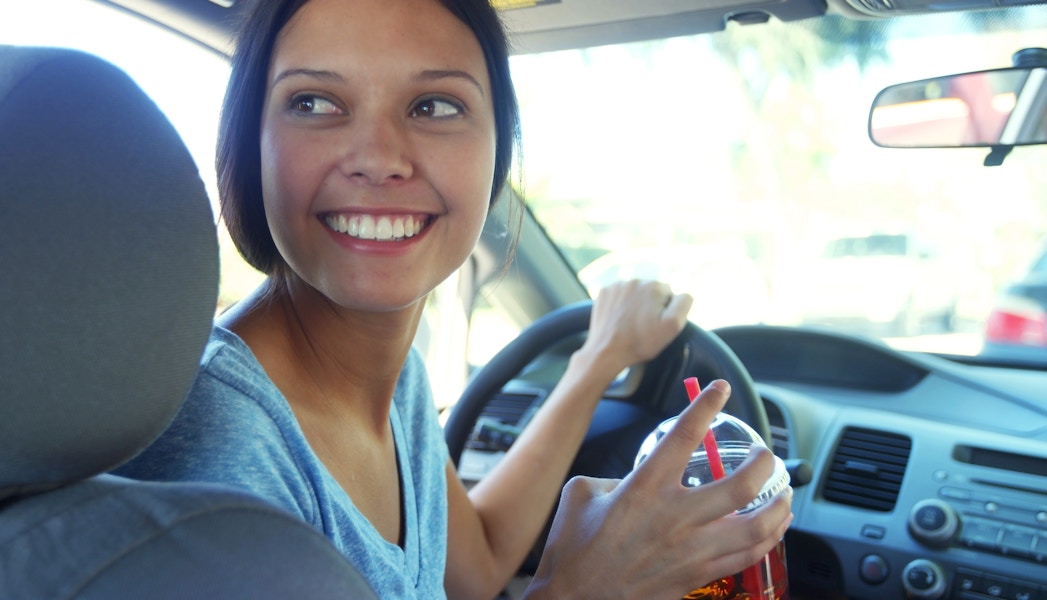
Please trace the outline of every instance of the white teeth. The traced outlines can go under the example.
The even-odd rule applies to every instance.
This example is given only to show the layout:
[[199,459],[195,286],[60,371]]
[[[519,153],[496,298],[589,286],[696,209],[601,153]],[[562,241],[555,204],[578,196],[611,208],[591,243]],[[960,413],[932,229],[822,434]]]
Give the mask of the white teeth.
[[393,235],[393,227],[389,217],[382,216],[376,221],[375,238],[380,241],[386,241],[392,239]]
[[375,220],[370,216],[364,216],[359,218],[359,233],[357,237],[364,239],[376,239],[375,232],[376,227],[375,224]]
[[405,239],[413,237],[421,231],[425,224],[425,219],[421,218],[415,219],[412,215],[402,216],[395,216],[383,215],[376,217],[369,215],[348,215],[340,214],[327,216],[325,220],[327,225],[333,230],[360,239],[382,241],[392,241]]

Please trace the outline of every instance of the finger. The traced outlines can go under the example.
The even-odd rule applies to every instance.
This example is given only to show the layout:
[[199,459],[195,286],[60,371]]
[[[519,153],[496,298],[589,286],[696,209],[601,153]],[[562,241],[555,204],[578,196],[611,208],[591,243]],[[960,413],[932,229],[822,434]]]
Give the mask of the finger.
[[684,293],[671,295],[663,311],[664,314],[673,318],[680,328],[686,323],[687,317],[693,305],[694,299],[690,294]]
[[[786,511],[784,517],[779,519],[776,514],[772,517],[769,512],[761,517],[764,522],[770,521],[771,525],[752,523],[747,523],[742,527],[733,526],[720,531],[715,528],[710,528],[708,537],[722,541],[735,540],[733,544],[722,546],[707,565],[713,572],[711,579],[739,572],[761,560],[778,545],[783,538],[793,518],[791,512]],[[788,501],[783,501],[781,506],[788,506]],[[728,518],[721,521],[725,523],[732,519]]]
[[645,288],[647,293],[655,297],[663,300],[663,306],[668,303],[668,299],[673,295],[672,293],[671,286],[666,282],[655,280],[651,280],[643,283],[643,287]]
[[651,330],[651,338],[659,340],[656,351],[660,351],[666,342],[674,338],[682,331],[688,320],[688,316],[694,301],[692,295],[685,294],[670,294],[659,312],[654,313],[657,319],[656,330]]
[[601,289],[594,300],[592,321],[596,321],[605,316],[612,319],[617,320],[616,315],[621,312],[632,313],[645,311],[656,314],[662,311],[671,292],[667,285],[657,282],[632,279],[616,282]]
[[775,547],[783,538],[792,521],[791,504],[791,491],[785,491],[770,503],[756,511],[740,515],[730,515],[707,524],[702,529],[702,547],[694,552],[701,565],[692,565],[691,569],[702,569],[706,581],[738,572],[758,561]]
[[693,581],[692,586],[696,588],[708,582],[732,575],[744,572],[747,568],[760,562],[777,546],[780,540],[769,540],[757,546],[753,546],[731,553],[719,554],[701,566],[704,574],[700,581]]
[[671,430],[659,440],[652,452],[638,467],[634,473],[639,483],[645,484],[682,486],[682,477],[692,454],[700,445],[703,437],[716,415],[721,410],[730,394],[730,386],[725,380],[715,380],[678,416]]
[[700,512],[703,516],[717,516],[743,509],[753,501],[774,471],[774,458],[769,450],[761,446],[753,446],[745,460],[733,472],[723,479],[705,484],[693,489],[690,493],[694,498],[695,510]]
[[673,295],[671,288],[667,283],[655,280],[631,280],[625,289],[632,295],[634,300],[644,307],[652,307],[659,311],[663,310],[667,306]]

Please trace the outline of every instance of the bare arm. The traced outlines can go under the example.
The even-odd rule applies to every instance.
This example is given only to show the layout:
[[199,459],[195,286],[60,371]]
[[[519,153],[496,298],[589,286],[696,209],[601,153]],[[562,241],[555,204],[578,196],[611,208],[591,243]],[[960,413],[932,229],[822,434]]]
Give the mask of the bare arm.
[[571,357],[567,370],[542,407],[496,469],[467,494],[449,462],[447,469],[449,488],[448,557],[445,586],[451,598],[491,598],[505,585],[537,538],[559,496],[566,475],[587,429],[596,405],[613,378],[625,367],[652,359],[682,330],[693,299],[687,295],[673,295],[665,284],[633,281],[617,284],[601,292],[594,305],[587,342]]

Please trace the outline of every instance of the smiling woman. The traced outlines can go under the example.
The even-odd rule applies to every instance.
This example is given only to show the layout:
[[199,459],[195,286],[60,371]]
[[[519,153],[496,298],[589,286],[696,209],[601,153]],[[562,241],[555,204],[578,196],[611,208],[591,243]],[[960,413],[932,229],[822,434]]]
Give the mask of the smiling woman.
[[[354,549],[352,527],[377,551],[358,558],[384,587],[423,585],[420,595],[438,597],[441,576],[451,597],[490,597],[515,568],[509,599],[568,574],[567,584],[643,597],[677,598],[714,575],[743,567],[749,533],[721,520],[731,501],[679,492],[685,455],[657,472],[631,470],[639,444],[657,423],[684,410],[692,450],[718,407],[749,420],[795,470],[795,502],[753,525],[775,539],[793,510],[786,537],[792,599],[921,597],[911,582],[936,581],[942,598],[998,584],[1033,597],[1047,589],[1047,566],[1035,551],[1047,538],[1040,516],[1047,480],[1033,466],[1047,460],[1044,280],[1027,267],[1047,237],[1047,146],[1016,146],[1000,166],[983,167],[989,149],[889,149],[870,141],[870,107],[878,92],[895,84],[1013,66],[1022,50],[1042,46],[1047,28],[1045,5],[974,10],[968,0],[723,0],[540,0],[499,2],[516,55],[492,59],[485,49],[503,47],[468,17],[496,17],[482,0],[0,0],[2,42],[82,46],[131,70],[182,130],[216,203],[219,177],[230,215],[237,195],[256,212],[242,237],[265,240],[253,262],[274,276],[259,293],[219,316],[192,395],[172,427],[124,473],[156,478],[237,479]],[[975,103],[989,109],[993,132],[1034,125],[1044,81],[960,106],[937,85],[915,87],[951,133],[966,133]],[[221,52],[248,6],[286,8],[252,57],[230,71]],[[224,134],[226,153],[246,160],[247,189],[229,166],[211,171],[219,107],[225,101],[244,123]],[[490,119],[511,96],[495,89],[510,72],[520,105],[523,153],[491,151],[512,137],[512,119]],[[679,336],[652,360],[687,315],[731,360],[710,358],[693,335]],[[709,396],[690,405],[679,378],[698,376]],[[239,68],[255,78],[224,100],[225,77]],[[70,110],[31,112],[44,122],[77,118],[78,103],[66,96]],[[932,512],[960,526],[932,532],[912,525]],[[225,290],[234,264],[255,275],[234,249],[223,257]],[[630,588],[651,572],[665,593]],[[964,447],[997,456],[995,461],[961,460]],[[657,552],[597,552],[589,540],[605,548],[657,547]],[[578,523],[615,521],[572,538]],[[607,485],[572,476],[622,479],[613,491]],[[368,18],[365,24],[341,11],[350,5]],[[449,411],[444,429],[430,401]],[[153,226],[135,229],[150,247]],[[547,510],[565,490],[553,523]],[[920,114],[890,114],[896,125]],[[758,457],[747,481],[760,480]],[[509,182],[493,206],[490,193]]]
[[[681,332],[691,299],[658,282],[619,282],[601,293],[592,312],[590,334],[510,455],[497,468],[491,484],[465,489],[449,456],[431,396],[426,368],[413,342],[430,293],[472,256],[490,209],[505,187],[518,127],[518,109],[510,81],[506,33],[487,0],[269,0],[252,5],[238,36],[220,122],[217,160],[221,213],[242,256],[267,276],[259,289],[217,318],[193,388],[168,431],[115,473],[138,479],[224,483],[248,489],[316,527],[363,572],[381,597],[491,598],[507,584],[545,526],[602,392],[627,366],[650,360]],[[679,488],[679,475],[667,466],[689,455],[683,442],[651,455],[635,485],[623,484],[610,502],[591,503],[592,495],[617,483],[604,481],[567,490],[574,509],[558,515],[558,534],[549,536],[538,590],[588,590],[574,573],[587,572],[649,590],[680,597],[698,579],[713,579],[746,566],[780,540],[789,519],[789,498],[783,496],[742,520],[725,519],[732,497],[754,495],[769,471],[770,452],[759,452],[720,484],[678,495],[693,508],[693,534],[668,545],[657,533],[678,522],[673,510],[622,514],[611,507],[639,505]],[[714,381],[688,411],[691,425],[668,435],[685,437],[705,426],[727,397],[727,383]],[[623,542],[660,547],[643,562],[617,552]],[[590,538],[590,523],[616,519],[595,544]],[[692,538],[723,538],[720,548],[694,547]],[[406,220],[422,225],[413,236],[403,235]],[[653,576],[667,558],[681,566]]]

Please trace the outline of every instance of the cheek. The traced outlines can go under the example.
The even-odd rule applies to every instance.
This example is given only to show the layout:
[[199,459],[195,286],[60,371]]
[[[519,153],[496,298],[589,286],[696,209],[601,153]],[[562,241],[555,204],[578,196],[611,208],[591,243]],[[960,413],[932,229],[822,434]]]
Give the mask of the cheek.
[[472,142],[467,149],[463,148],[456,152],[444,152],[443,157],[446,162],[444,172],[449,174],[448,184],[458,188],[454,197],[463,199],[457,208],[469,223],[468,228],[467,239],[474,243],[480,234],[490,206],[495,157],[495,142],[493,137],[484,136]]
[[291,195],[293,178],[294,165],[286,158],[292,153],[285,151],[286,141],[269,129],[263,128],[260,139],[261,167],[261,177],[263,189],[263,197],[267,213],[278,208],[283,203],[282,199],[287,195]]
[[308,202],[319,178],[317,166],[321,165],[321,157],[313,155],[320,146],[315,143],[311,144],[288,133],[275,129],[263,128],[260,139],[261,164],[261,177],[263,189],[263,197],[267,212],[281,213],[287,212]]
[[291,247],[295,230],[306,225],[296,222],[296,215],[299,219],[307,212],[301,210],[311,199],[311,182],[315,174],[308,169],[314,162],[308,155],[309,146],[297,143],[292,137],[281,135],[279,131],[263,128],[260,139],[261,163],[261,178],[264,210],[272,237],[281,254],[289,261],[295,250]]

